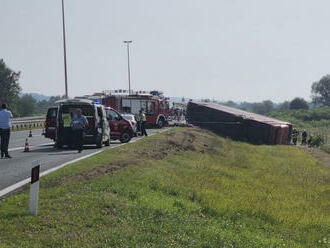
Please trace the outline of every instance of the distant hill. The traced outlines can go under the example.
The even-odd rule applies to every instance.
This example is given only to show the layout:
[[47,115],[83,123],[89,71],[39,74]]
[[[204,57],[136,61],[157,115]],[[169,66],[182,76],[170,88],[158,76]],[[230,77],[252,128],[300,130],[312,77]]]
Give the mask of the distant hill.
[[38,101],[47,100],[51,99],[50,98],[49,96],[41,95],[43,94],[33,93],[24,93],[20,94],[23,95],[27,94],[30,95]]

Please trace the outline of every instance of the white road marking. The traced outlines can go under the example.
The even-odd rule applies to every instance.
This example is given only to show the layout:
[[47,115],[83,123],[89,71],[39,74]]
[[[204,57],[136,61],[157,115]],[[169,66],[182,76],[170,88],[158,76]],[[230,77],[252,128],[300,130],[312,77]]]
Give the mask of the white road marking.
[[[98,151],[97,151],[79,158],[72,160],[58,166],[45,171],[41,173],[40,172],[40,177],[44,176],[64,167],[68,165],[79,161],[90,157],[109,149],[103,149]],[[31,178],[27,178],[6,188],[2,190],[0,190],[0,197],[1,197],[21,187],[30,182]],[[122,146],[127,144],[136,142],[136,141],[144,138],[146,136],[144,136],[131,141],[132,142],[119,144],[113,147],[108,148],[111,149]],[[161,130],[158,132],[150,134],[148,137],[160,133],[162,133],[169,130],[170,129],[163,129],[165,130]],[[37,146],[33,146],[36,147],[41,146],[43,145],[39,145]],[[12,148],[15,149],[22,149],[20,148]],[[50,144],[54,144],[52,143],[47,143]]]
[[[46,143],[33,146],[28,147],[30,148],[30,150],[33,148],[44,146],[48,145],[52,145],[55,143],[51,142],[53,143]],[[24,150],[25,147],[15,147],[17,148],[12,148],[8,149],[9,152],[14,151],[20,150]]]

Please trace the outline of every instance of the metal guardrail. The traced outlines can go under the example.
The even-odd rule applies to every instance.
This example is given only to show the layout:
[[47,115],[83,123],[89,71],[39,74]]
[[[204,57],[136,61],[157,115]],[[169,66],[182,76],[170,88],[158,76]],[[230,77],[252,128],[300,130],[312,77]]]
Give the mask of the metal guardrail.
[[43,116],[38,116],[34,117],[30,117],[16,118],[12,119],[12,131],[15,131],[25,129],[29,129],[41,127],[44,127],[45,117]]

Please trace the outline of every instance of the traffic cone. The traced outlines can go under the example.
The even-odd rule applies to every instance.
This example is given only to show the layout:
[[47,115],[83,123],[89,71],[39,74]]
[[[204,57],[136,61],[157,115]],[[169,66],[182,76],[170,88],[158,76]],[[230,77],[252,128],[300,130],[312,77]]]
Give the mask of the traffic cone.
[[25,145],[24,152],[29,152],[30,151],[29,146],[28,139],[26,139]]
[[32,130],[30,130],[29,135],[28,137],[32,137]]

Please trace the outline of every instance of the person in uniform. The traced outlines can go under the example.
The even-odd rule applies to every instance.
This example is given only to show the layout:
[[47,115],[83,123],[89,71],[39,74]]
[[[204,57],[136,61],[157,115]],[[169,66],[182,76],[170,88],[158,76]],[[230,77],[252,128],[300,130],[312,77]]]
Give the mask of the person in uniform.
[[143,135],[148,136],[148,135],[145,128],[146,120],[146,116],[143,110],[140,110],[139,112],[139,116],[141,128],[141,133],[142,137]]
[[292,141],[295,146],[297,143],[298,136],[299,132],[295,129],[293,129],[292,134]]
[[6,158],[13,158],[9,155],[8,150],[9,142],[10,138],[11,118],[13,117],[11,111],[7,110],[7,106],[6,104],[2,104],[0,112],[0,132],[1,152],[1,159]]
[[74,141],[75,139],[75,144],[80,154],[83,149],[84,139],[84,132],[85,128],[88,124],[87,118],[83,115],[82,116],[82,111],[81,109],[77,109],[77,115],[72,118],[71,125],[73,133]]
[[140,114],[135,114],[135,119],[137,122],[137,131],[136,129],[137,135],[141,136],[142,135],[141,132],[141,125]]

